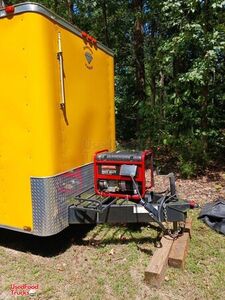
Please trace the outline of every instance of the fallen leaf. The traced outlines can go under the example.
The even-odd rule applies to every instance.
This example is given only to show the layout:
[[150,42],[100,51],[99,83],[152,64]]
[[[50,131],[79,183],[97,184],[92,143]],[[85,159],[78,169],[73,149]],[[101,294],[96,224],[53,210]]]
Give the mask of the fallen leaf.
[[109,255],[114,255],[115,253],[114,249],[111,249],[111,252],[110,250]]

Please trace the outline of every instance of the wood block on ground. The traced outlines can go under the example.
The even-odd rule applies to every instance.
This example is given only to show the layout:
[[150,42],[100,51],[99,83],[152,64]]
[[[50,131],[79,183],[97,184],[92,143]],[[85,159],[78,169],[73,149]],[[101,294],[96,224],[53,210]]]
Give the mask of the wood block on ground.
[[145,271],[145,281],[151,285],[156,287],[160,287],[165,277],[165,273],[168,265],[168,259],[171,248],[173,243],[173,238],[172,240],[169,236],[166,236],[162,237],[161,242],[162,247],[157,249],[154,253],[152,257],[149,265]]
[[191,231],[192,223],[192,219],[188,218],[187,220],[186,218],[185,227],[185,232],[189,232],[190,238],[191,236]]
[[179,237],[174,241],[169,254],[168,265],[177,268],[184,268],[185,260],[185,259],[187,255],[188,247],[190,236],[191,225],[192,223],[191,219],[189,219],[186,221],[186,225],[185,227],[186,231],[184,232],[182,236]]

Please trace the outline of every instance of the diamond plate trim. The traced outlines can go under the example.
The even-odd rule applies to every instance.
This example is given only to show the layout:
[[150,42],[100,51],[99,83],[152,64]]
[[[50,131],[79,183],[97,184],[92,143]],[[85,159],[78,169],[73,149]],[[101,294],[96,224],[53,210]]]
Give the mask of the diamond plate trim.
[[94,186],[93,177],[93,164],[89,164],[58,175],[46,178],[40,177],[32,177],[31,180],[32,202],[33,212],[33,234],[40,236],[46,236],[53,235],[61,231],[69,225],[68,220],[68,207],[73,199],[73,197],[82,193]]

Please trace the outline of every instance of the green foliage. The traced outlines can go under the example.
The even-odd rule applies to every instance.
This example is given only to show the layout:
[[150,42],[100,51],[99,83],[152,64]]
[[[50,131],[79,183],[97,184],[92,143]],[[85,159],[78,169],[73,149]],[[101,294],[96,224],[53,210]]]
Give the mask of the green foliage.
[[[224,130],[225,126],[224,117],[225,108],[224,95],[225,91],[223,82],[225,50],[224,44],[225,38],[225,28],[223,19],[225,14],[225,6],[223,1],[170,1],[164,1],[161,10],[163,14],[159,21],[159,26],[156,32],[161,31],[161,35],[156,37],[159,41],[155,48],[154,57],[149,56],[149,63],[156,61],[159,63],[154,65],[154,78],[156,95],[151,106],[152,113],[146,118],[146,111],[143,115],[143,122],[142,131],[152,130],[151,138],[153,143],[158,143],[176,150],[181,155],[180,163],[183,173],[193,173],[198,165],[204,166],[210,157],[222,156],[224,149]],[[147,105],[142,111],[148,110]],[[152,95],[150,91],[150,100]]]
[[184,161],[182,157],[181,157],[179,161],[180,173],[183,178],[188,178],[188,179],[194,176],[195,174],[196,176],[196,172],[197,168],[196,164],[195,164],[191,162]]

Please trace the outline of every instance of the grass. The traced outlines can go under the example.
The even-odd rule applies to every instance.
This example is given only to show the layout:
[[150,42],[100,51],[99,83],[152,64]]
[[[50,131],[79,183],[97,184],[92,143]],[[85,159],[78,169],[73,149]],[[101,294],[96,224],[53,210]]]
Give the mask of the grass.
[[[72,227],[58,236],[51,238],[40,239],[0,230],[4,238],[0,238],[0,299],[14,299],[10,294],[10,284],[39,284],[37,299],[88,299],[92,300],[113,299],[149,299],[153,300],[162,299],[224,299],[225,291],[225,237],[214,232],[197,219],[197,212],[190,212],[193,219],[193,228],[189,251],[184,271],[168,268],[165,281],[161,289],[157,290],[148,286],[144,282],[144,271],[155,249],[154,244],[157,238],[157,231],[148,226],[132,226],[134,227],[98,225],[88,231],[82,227]],[[16,299],[27,299],[27,297],[22,297]]]
[[[168,286],[175,287],[179,281],[182,287],[188,290],[187,298],[208,299],[223,299],[225,292],[225,237],[213,231],[207,227],[200,221],[196,220],[196,213],[193,213],[193,217],[194,221],[193,226],[193,232],[189,250],[189,254],[187,258],[185,272],[183,273],[178,270],[174,273],[172,269],[168,269],[168,276],[172,279],[168,281]],[[194,289],[191,291],[186,287],[190,286]]]

